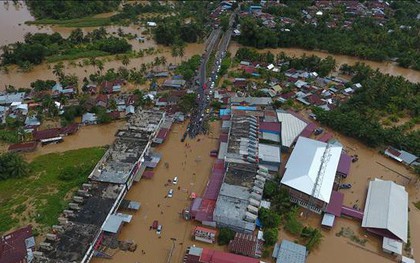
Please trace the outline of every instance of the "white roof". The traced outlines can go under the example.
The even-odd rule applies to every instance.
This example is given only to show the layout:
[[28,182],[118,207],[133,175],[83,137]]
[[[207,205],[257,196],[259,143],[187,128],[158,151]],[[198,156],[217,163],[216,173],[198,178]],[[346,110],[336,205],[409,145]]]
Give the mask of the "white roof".
[[402,253],[402,246],[403,246],[402,242],[401,242],[397,240],[385,237],[384,236],[383,241],[382,248],[388,252],[388,251],[401,255]]
[[362,227],[370,228],[385,229],[389,231],[404,242],[407,242],[408,214],[408,194],[403,186],[398,185],[391,181],[384,181],[376,179],[377,180],[369,182],[369,188],[366,200],[363,219],[362,223]]
[[280,147],[271,145],[263,144],[260,143],[258,146],[258,157],[264,161],[269,162],[276,162],[280,163],[281,157],[280,151]]
[[288,147],[292,145],[295,140],[305,128],[307,125],[307,123],[300,119],[290,113],[283,111],[277,111],[277,113],[278,121],[281,122],[281,135],[282,145]]
[[415,260],[404,256],[402,256],[401,263],[415,263]]
[[[295,147],[286,165],[286,170],[282,179],[281,183],[306,194],[312,195],[321,165],[321,159],[323,156],[326,149],[327,143],[322,142],[303,137],[299,137]],[[339,160],[341,155],[342,147],[337,145],[330,144],[329,147],[330,156],[328,161],[324,163],[324,173],[322,181],[320,181],[320,187],[314,197],[324,202],[329,203],[330,198],[333,185]]]
[[331,227],[333,227],[335,219],[335,216],[331,214],[328,213],[324,213],[322,220],[321,225]]

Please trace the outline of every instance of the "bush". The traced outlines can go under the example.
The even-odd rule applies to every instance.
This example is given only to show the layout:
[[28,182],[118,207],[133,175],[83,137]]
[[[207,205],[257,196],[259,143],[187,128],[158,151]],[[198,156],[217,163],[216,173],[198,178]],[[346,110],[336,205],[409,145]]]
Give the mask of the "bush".
[[79,171],[79,170],[77,167],[73,166],[68,166],[70,167],[65,167],[60,173],[58,176],[58,179],[62,181],[71,181],[78,175]]
[[218,237],[217,239],[218,245],[225,245],[229,244],[230,241],[234,239],[235,233],[234,231],[228,228],[220,228]]
[[304,227],[303,227],[302,223],[297,220],[297,214],[298,210],[296,209],[292,209],[291,211],[287,213],[286,217],[285,230],[289,232],[294,235],[301,235],[302,232]]

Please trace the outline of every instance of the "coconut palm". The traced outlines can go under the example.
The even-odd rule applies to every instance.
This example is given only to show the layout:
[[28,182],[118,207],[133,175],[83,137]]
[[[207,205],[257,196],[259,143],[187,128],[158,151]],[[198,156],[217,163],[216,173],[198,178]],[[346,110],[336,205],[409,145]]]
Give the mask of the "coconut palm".
[[130,60],[128,56],[126,55],[124,55],[122,59],[122,63],[125,67],[126,66],[129,64],[130,64]]
[[177,46],[173,45],[172,47],[171,45],[171,56],[175,58],[175,64],[177,64],[176,61],[176,57],[179,56],[179,52]]
[[53,67],[53,71],[52,71],[55,76],[59,78],[60,81],[64,76],[64,66],[63,62],[60,62],[56,64]]

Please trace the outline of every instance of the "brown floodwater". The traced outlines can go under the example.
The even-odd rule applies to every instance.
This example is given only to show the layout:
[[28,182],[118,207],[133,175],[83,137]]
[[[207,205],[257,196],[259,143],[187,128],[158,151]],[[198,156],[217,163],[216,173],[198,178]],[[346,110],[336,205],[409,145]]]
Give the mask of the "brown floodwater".
[[[362,62],[368,65],[374,69],[378,69],[383,73],[398,76],[400,75],[412,82],[420,82],[420,71],[405,68],[398,66],[393,62],[378,62],[366,60],[351,56],[330,54],[330,53],[319,51],[308,50],[297,48],[284,48],[268,49],[260,49],[259,52],[267,52],[269,51],[275,54],[282,52],[289,56],[294,56],[299,57],[304,54],[309,55],[315,55],[319,57],[324,58],[328,56],[332,56],[336,61],[338,67],[343,64],[347,64],[352,65],[358,62]],[[242,45],[235,42],[232,42],[229,47],[229,50],[233,55]]]
[[37,147],[36,151],[25,154],[25,158],[30,161],[36,157],[42,155],[55,152],[62,152],[84,148],[109,145],[112,144],[115,139],[114,134],[115,136],[116,131],[121,128],[125,125],[125,121],[118,121],[107,124],[99,125],[82,126],[76,134],[64,137],[64,142],[57,144],[53,144],[42,146]]
[[[119,236],[119,240],[134,240],[138,246],[136,252],[107,251],[114,255],[112,260],[95,258],[92,263],[107,262],[118,262],[133,263],[137,262],[154,263],[167,262],[172,242],[169,238],[176,238],[175,246],[171,263],[177,263],[181,262],[187,246],[195,245],[202,247],[209,247],[219,250],[223,250],[227,248],[200,242],[193,241],[190,236],[196,223],[183,220],[180,214],[183,209],[190,205],[189,193],[195,192],[201,195],[209,177],[214,159],[209,157],[209,152],[217,147],[220,122],[213,122],[210,136],[199,135],[194,141],[187,139],[185,143],[179,142],[186,128],[187,123],[174,125],[166,141],[154,149],[163,155],[152,179],[143,179],[131,188],[126,199],[137,201],[141,203],[141,208],[135,214],[131,222],[124,226]],[[148,230],[154,220],[158,220],[163,227],[160,239],[154,230]],[[169,179],[173,179],[176,175],[178,179],[178,184],[165,186]],[[165,198],[169,189],[174,189],[173,198]],[[165,163],[169,164],[167,169]],[[146,254],[141,253],[143,249]]]

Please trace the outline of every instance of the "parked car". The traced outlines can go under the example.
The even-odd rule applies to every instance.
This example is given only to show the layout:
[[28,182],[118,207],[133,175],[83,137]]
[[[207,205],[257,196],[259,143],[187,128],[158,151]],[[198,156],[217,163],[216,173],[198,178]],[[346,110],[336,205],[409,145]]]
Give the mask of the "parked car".
[[323,129],[322,128],[318,128],[314,130],[314,134],[316,135],[320,135],[323,131]]
[[341,184],[339,185],[339,189],[349,189],[353,186],[349,183],[345,183],[347,184]]
[[158,225],[157,229],[156,230],[156,234],[160,235],[162,230],[162,225]]
[[175,177],[172,182],[175,186],[178,182],[178,177]]
[[157,228],[159,224],[158,225],[158,220],[154,220],[151,227],[153,229],[157,229]]
[[168,192],[167,196],[168,198],[172,198],[173,196],[173,194],[174,190],[172,189],[171,188]]

